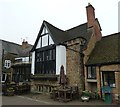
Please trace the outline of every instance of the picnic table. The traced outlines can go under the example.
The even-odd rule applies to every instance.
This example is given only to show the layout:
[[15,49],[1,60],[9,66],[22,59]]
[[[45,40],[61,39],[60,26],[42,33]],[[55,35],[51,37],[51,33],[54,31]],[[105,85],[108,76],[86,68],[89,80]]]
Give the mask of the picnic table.
[[56,89],[54,90],[53,91],[53,99],[56,100],[60,101],[67,102],[72,100],[72,93],[71,89]]

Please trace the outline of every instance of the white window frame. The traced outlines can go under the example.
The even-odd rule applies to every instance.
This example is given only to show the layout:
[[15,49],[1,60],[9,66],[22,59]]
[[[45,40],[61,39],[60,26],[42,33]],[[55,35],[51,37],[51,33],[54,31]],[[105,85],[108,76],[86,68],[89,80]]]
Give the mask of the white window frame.
[[4,67],[8,69],[9,68],[11,67],[11,60],[5,60]]
[[[1,75],[1,82],[5,82],[7,76],[7,74],[4,73]],[[3,80],[3,77],[4,77],[4,80]],[[4,76],[3,76],[4,75]]]

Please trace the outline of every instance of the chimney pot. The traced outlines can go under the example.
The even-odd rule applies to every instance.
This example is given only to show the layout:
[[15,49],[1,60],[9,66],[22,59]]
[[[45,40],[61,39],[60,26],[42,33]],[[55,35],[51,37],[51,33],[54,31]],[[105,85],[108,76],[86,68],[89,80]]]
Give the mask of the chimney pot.
[[88,6],[86,6],[87,19],[88,27],[90,27],[94,26],[95,22],[95,10],[93,6],[89,3],[88,2]]
[[92,4],[88,3],[88,6]]
[[26,39],[23,39],[22,46],[23,50],[24,49],[28,47],[28,42],[26,41],[24,40]]

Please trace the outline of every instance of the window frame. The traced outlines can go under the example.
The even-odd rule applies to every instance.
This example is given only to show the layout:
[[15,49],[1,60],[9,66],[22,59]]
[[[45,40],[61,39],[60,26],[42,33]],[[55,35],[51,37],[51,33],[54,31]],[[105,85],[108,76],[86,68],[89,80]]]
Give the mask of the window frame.
[[11,60],[5,60],[4,63],[4,67],[8,69],[11,67]]
[[[87,79],[96,79],[97,78],[96,71],[96,66],[87,66]],[[90,75],[89,76],[89,74],[90,74]]]
[[[37,49],[35,53],[36,53],[35,58],[35,74],[55,74],[56,72],[56,57],[54,59],[53,56],[56,56],[56,49],[54,46],[52,47],[47,46],[50,48],[46,49],[43,48]],[[42,59],[40,62],[40,59],[38,63],[37,61],[39,58],[37,56],[38,53],[40,57],[42,54]],[[52,57],[49,56],[50,54],[51,56]],[[55,52],[53,52],[54,50]],[[43,54],[44,52],[44,56]],[[54,53],[55,55],[53,55]]]
[[[105,86],[106,85],[105,82],[107,82],[107,85],[110,86],[111,88],[115,88],[116,87],[116,81],[115,81],[115,71],[102,71],[102,78],[103,78],[103,86]],[[106,75],[106,77],[107,79],[105,80],[104,76]],[[110,83],[111,80],[114,80],[112,81],[113,83],[112,84]],[[113,85],[113,83],[115,84]],[[110,73],[112,73],[110,74]],[[112,78],[111,77],[112,76]],[[114,82],[113,82],[114,81]]]

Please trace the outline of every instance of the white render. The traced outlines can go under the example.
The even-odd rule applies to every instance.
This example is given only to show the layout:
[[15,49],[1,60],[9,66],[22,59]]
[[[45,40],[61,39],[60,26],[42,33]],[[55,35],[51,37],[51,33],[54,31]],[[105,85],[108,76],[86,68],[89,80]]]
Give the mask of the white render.
[[[36,49],[47,46],[53,44],[54,44],[54,43],[50,35],[51,34],[47,34],[45,33],[48,33],[48,31],[46,27],[44,27],[42,33],[40,34],[45,36],[40,37],[36,47]],[[48,37],[49,39],[49,45],[48,42]],[[41,40],[42,38],[42,42],[41,44]],[[47,35],[43,35],[45,34],[46,34]],[[42,47],[41,45],[42,43]]]
[[65,73],[66,75],[66,47],[61,45],[57,45],[59,46],[56,46],[56,74],[60,74],[60,68],[62,64],[64,67]]
[[48,35],[44,35],[46,36],[42,36],[42,47],[48,46]]
[[41,36],[39,39],[38,43],[36,47],[36,49],[43,47],[48,46],[48,36],[49,38],[49,45],[54,44],[54,43],[50,35],[46,35],[42,37],[42,47],[41,44]]
[[36,47],[36,49],[41,48],[41,37],[40,37]]
[[49,36],[49,45],[54,44],[54,43],[50,35]]
[[[66,75],[66,47],[62,45],[58,45],[57,47],[56,45],[56,74],[59,75],[60,73],[60,68],[63,64],[65,72]],[[37,49],[53,44],[54,44],[53,40],[50,35],[48,32],[47,28],[44,28],[41,35],[43,35],[42,37],[40,37],[36,46],[35,49]],[[31,71],[33,75],[35,71],[34,72],[35,68],[35,50],[32,54],[32,60]],[[49,45],[48,43],[48,38],[49,40]],[[49,34],[44,35],[46,33],[47,33]],[[41,44],[41,40],[42,38],[42,42]],[[42,47],[41,45],[42,43]]]
[[14,59],[17,61],[17,60],[21,60],[21,62],[25,63],[29,63],[29,57],[19,57]]
[[36,51],[32,52],[32,61],[31,68],[31,72],[34,76],[35,63],[35,52]]

